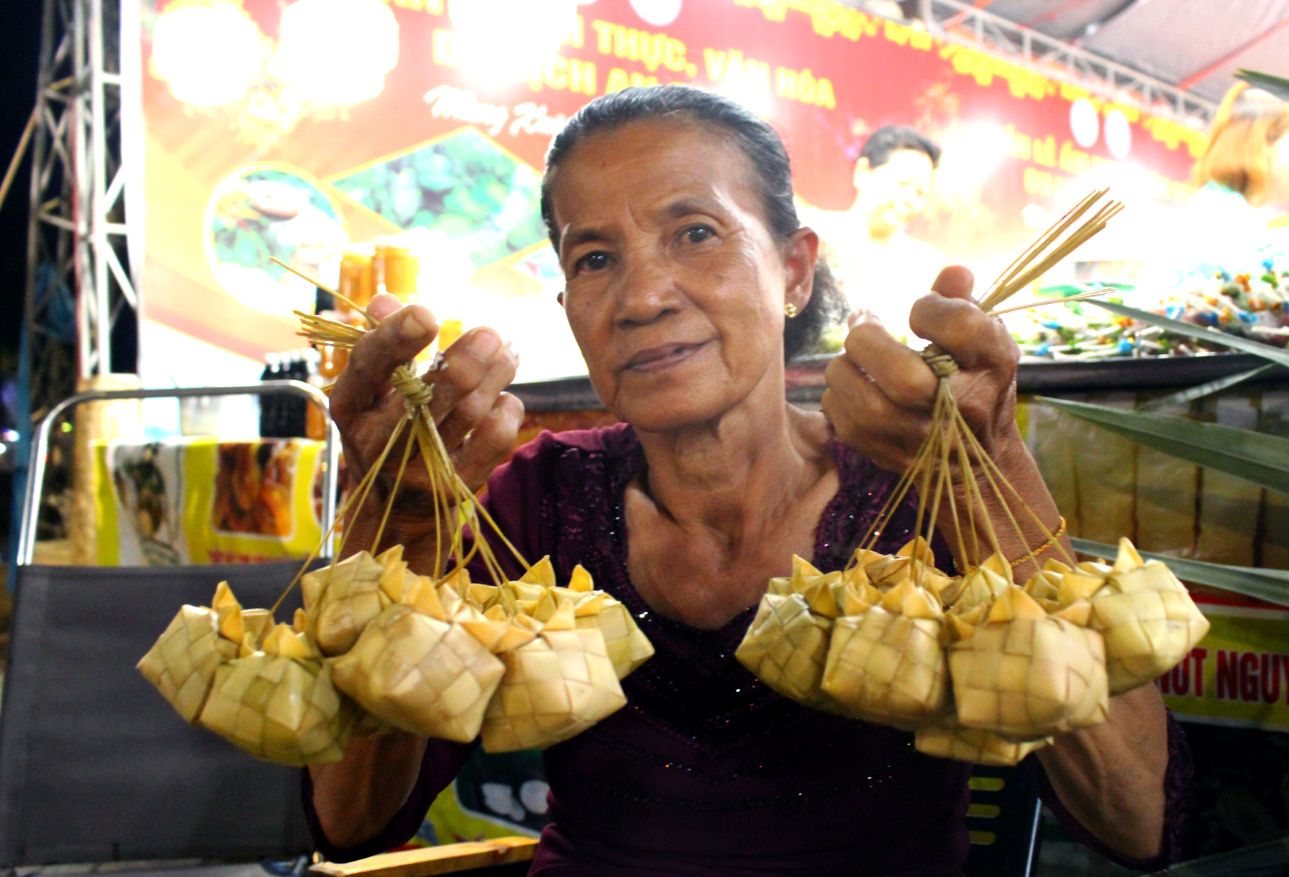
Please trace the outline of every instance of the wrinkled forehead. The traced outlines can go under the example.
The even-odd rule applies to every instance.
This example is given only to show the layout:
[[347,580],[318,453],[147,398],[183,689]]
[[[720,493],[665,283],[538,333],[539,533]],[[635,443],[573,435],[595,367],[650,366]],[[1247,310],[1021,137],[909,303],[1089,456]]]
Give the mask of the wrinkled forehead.
[[744,204],[756,206],[761,213],[760,177],[734,134],[723,127],[684,113],[663,117],[637,120],[584,136],[547,175],[547,185],[553,217],[558,229],[574,219],[573,214],[596,203],[628,198],[664,201],[685,194],[695,194],[720,188]]

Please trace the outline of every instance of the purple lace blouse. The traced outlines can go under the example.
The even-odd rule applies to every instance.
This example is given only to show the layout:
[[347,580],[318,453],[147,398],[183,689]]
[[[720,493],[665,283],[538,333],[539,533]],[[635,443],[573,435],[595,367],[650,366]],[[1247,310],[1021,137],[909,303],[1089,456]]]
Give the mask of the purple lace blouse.
[[[738,663],[733,654],[757,608],[749,607],[718,630],[703,630],[657,615],[639,596],[628,577],[623,508],[625,488],[644,461],[633,430],[620,425],[603,429],[540,435],[492,476],[487,499],[489,510],[525,558],[550,555],[561,581],[581,562],[597,585],[626,604],[657,653],[622,682],[629,704],[591,729],[543,752],[551,815],[530,873],[544,877],[615,875],[923,875],[960,874],[968,847],[965,824],[969,765],[920,755],[909,733],[817,712],[773,693]],[[842,568],[897,480],[842,444],[832,443],[841,486],[816,527],[813,563],[824,571]],[[325,843],[308,809],[320,850],[333,859],[359,858],[402,843],[414,833],[434,797],[455,775],[471,747],[431,740],[416,788],[384,833],[358,848],[337,849]],[[1176,850],[1189,764],[1180,730],[1170,716],[1169,817],[1165,849],[1158,862],[1130,863],[1155,868]],[[892,553],[911,536],[914,508],[906,504],[887,527],[877,549]],[[1079,838],[1100,848],[1047,791],[1046,800]]]

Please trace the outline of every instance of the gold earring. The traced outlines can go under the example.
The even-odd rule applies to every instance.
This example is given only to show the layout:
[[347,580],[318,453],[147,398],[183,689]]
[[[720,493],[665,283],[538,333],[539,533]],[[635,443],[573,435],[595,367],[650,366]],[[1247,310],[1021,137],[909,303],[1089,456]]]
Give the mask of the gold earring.
[[789,302],[784,305],[784,313],[788,319],[794,319],[800,312],[798,306],[791,302]]

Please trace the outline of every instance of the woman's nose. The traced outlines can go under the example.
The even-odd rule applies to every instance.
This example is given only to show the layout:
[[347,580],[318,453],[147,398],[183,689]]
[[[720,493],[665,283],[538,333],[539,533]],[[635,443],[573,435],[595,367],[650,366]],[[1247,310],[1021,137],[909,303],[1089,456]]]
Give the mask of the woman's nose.
[[616,318],[619,323],[629,325],[650,323],[662,316],[675,310],[679,303],[679,292],[676,282],[675,272],[668,267],[663,259],[638,254],[636,258],[627,260],[626,269],[621,275],[616,297]]

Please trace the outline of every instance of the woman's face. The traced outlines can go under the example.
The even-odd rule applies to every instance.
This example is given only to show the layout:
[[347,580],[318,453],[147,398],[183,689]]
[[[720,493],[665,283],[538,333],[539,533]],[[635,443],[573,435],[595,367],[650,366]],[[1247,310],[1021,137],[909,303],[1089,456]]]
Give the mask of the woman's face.
[[747,158],[716,130],[697,122],[647,120],[595,135],[577,146],[558,169],[550,199],[560,236],[559,257],[567,281],[563,301],[572,331],[587,362],[592,386],[610,411],[644,431],[676,430],[712,422],[738,405],[782,405],[782,338],[785,302],[804,308],[809,296],[817,238],[808,230],[798,231],[788,243],[777,239],[766,226],[755,174]]
[[867,159],[862,158],[857,162],[853,178],[858,193],[859,207],[864,213],[871,231],[875,237],[884,237],[904,228],[925,209],[934,178],[934,165],[926,153],[917,149],[897,149],[892,151],[885,162],[877,167],[870,166]]

